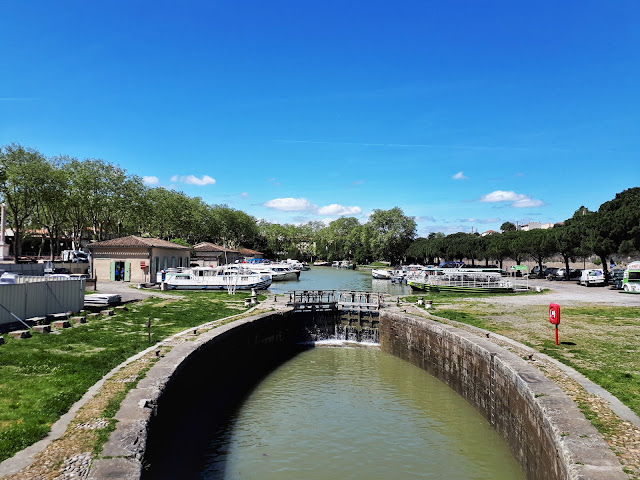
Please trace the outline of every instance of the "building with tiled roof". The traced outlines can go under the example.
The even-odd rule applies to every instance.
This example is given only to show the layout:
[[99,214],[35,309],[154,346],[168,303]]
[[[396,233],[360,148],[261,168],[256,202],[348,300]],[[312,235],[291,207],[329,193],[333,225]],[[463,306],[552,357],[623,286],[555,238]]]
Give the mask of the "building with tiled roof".
[[263,258],[263,253],[242,247],[237,250],[228,248],[208,242],[201,242],[194,246],[195,257],[196,263],[202,266],[217,266],[227,264],[231,264],[249,258]]
[[92,263],[91,267],[92,275],[99,281],[122,281],[136,283],[155,283],[157,274],[163,269],[190,266],[191,247],[176,244],[162,239],[133,236],[127,236],[89,244],[88,247],[91,251]]

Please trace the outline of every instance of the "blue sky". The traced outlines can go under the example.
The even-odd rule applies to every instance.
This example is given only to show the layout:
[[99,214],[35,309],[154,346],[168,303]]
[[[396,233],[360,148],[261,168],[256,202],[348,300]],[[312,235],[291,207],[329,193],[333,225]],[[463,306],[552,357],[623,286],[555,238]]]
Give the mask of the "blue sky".
[[544,1],[527,3],[507,1],[368,1],[172,2],[131,1],[1,2],[0,146],[16,142],[50,155],[103,158],[156,185],[180,190],[214,204],[226,204],[272,222],[303,222],[352,215],[364,222],[371,210],[398,207],[418,221],[418,233],[498,229],[503,221],[561,222],[582,205],[593,209],[640,181],[640,3],[636,1]]

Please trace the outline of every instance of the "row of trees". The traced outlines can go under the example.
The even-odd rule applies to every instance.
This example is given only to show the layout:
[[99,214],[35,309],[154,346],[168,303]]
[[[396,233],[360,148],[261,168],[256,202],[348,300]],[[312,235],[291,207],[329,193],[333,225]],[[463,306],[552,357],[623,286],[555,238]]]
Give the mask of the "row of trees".
[[519,264],[526,258],[534,259],[541,267],[545,259],[560,254],[568,267],[570,260],[596,254],[607,267],[607,258],[616,253],[625,254],[640,250],[640,188],[632,188],[621,192],[594,212],[582,207],[563,224],[547,230],[518,231],[508,222],[502,225],[503,232],[482,237],[477,234],[456,233],[446,236],[439,232],[416,240],[416,222],[397,207],[387,210],[374,210],[364,225],[353,217],[340,218],[327,225],[321,222],[311,222],[301,225],[271,224],[224,205],[210,205],[198,197],[190,197],[181,192],[145,186],[142,179],[100,159],[79,159],[63,156],[48,158],[35,150],[13,144],[0,148],[0,197],[7,205],[9,225],[14,231],[14,256],[20,257],[24,237],[43,230],[49,240],[51,256],[59,254],[58,237],[72,238],[76,246],[88,235],[95,241],[133,234],[185,242],[192,245],[204,240],[234,248],[243,246],[264,252],[270,258],[326,259],[330,261],[348,259],[361,263],[376,260],[434,263],[442,259],[500,262],[508,258]]
[[64,236],[73,240],[77,247],[81,239],[88,236],[96,241],[133,234],[169,239],[182,239],[192,244],[201,241],[224,243],[232,247],[256,242],[258,228],[255,219],[243,212],[224,205],[209,205],[200,198],[192,198],[181,192],[159,188],[148,188],[139,177],[129,174],[119,167],[99,159],[80,160],[64,156],[48,158],[35,150],[13,144],[0,149],[0,196],[7,206],[8,222],[14,233],[13,246],[16,259],[21,256],[24,237],[44,229],[49,240],[51,256],[59,254],[58,238]]
[[402,259],[406,250],[415,237],[416,223],[398,208],[374,211],[366,224],[361,224],[353,217],[337,219],[328,226],[321,222],[312,222],[302,225],[282,225],[259,221],[244,212],[222,205],[210,205],[198,197],[190,197],[181,192],[146,186],[140,177],[129,174],[119,167],[99,159],[78,159],[65,156],[46,157],[36,150],[13,144],[0,148],[0,198],[7,204],[8,222],[14,233],[13,246],[16,260],[21,256],[25,236],[48,238],[51,258],[60,253],[59,237],[71,238],[76,246],[87,236],[96,241],[133,234],[184,242],[192,245],[204,240],[234,248],[242,246],[263,251],[269,258],[288,257],[310,260],[319,256],[331,260],[354,259],[359,262],[381,257],[396,262]]
[[640,188],[636,187],[618,193],[613,200],[603,203],[597,211],[591,211],[581,206],[570,219],[549,229],[539,229],[527,231],[517,231],[514,225],[508,222],[502,225],[502,233],[495,233],[482,237],[478,234],[457,233],[446,236],[442,234],[431,234],[426,238],[419,238],[408,248],[407,255],[410,260],[433,263],[441,259],[454,260],[469,260],[473,263],[478,260],[498,262],[502,268],[502,262],[508,258],[519,264],[525,259],[531,259],[539,265],[541,270],[544,260],[559,254],[562,257],[568,271],[570,261],[597,255],[606,272],[608,258],[615,254],[626,255],[640,250]]

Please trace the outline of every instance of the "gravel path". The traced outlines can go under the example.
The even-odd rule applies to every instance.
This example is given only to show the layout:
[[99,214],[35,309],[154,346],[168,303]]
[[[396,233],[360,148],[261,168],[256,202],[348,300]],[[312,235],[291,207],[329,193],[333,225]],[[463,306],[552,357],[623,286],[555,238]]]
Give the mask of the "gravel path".
[[600,304],[615,306],[635,306],[640,307],[640,294],[634,294],[626,293],[620,290],[614,290],[607,286],[599,287],[588,287],[582,286],[573,281],[551,281],[543,280],[529,280],[529,286],[538,286],[543,289],[548,289],[552,291],[537,295],[526,295],[496,296],[488,298],[479,298],[475,300],[495,304],[520,306],[529,305],[543,305],[551,303],[557,303],[561,305],[585,303]]

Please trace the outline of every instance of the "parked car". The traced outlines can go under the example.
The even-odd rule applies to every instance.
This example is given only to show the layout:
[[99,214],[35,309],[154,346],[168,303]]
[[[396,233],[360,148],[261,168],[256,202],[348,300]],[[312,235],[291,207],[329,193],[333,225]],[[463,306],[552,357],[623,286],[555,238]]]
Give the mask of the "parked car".
[[580,284],[585,286],[600,285],[604,285],[605,281],[605,277],[602,269],[586,269],[582,271],[580,279]]
[[581,275],[582,269],[570,269],[569,275],[569,279],[573,280],[577,280],[579,281]]
[[549,267],[551,268],[547,268],[544,272],[544,276],[549,280],[554,280],[559,269],[560,268],[554,267]]
[[611,279],[610,283],[611,283],[613,289],[623,289],[624,269],[613,269],[611,272]]
[[[542,277],[539,266],[537,265],[532,268],[529,276],[533,278],[540,278]],[[547,269],[547,265],[543,265],[543,272]]]
[[560,280],[558,281],[566,280],[567,278],[566,272],[567,272],[566,268],[562,267],[563,268],[558,268],[553,272],[549,273],[548,277],[546,277],[550,280]]

